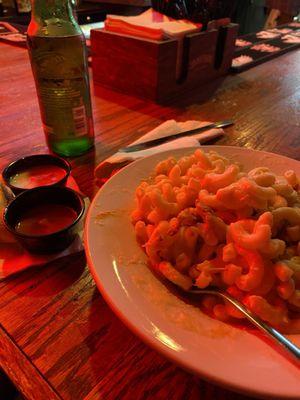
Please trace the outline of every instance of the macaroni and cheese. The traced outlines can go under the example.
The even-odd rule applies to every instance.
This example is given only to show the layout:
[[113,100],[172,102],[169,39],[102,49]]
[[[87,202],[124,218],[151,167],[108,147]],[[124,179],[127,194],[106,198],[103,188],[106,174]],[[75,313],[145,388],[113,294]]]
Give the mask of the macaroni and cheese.
[[[176,159],[172,157],[157,163],[153,177],[140,183],[136,191],[137,206],[132,215],[137,240],[148,256],[151,266],[166,278],[186,290],[193,285],[203,288],[210,286],[220,287],[242,302],[255,313],[270,324],[283,332],[300,333],[300,182],[294,171],[287,171],[279,177],[266,167],[255,168],[246,173],[239,164],[231,162],[226,158],[213,151],[206,153],[199,149],[191,155]],[[230,304],[216,297],[204,295],[202,305],[214,317],[225,321],[244,318],[242,314]]]

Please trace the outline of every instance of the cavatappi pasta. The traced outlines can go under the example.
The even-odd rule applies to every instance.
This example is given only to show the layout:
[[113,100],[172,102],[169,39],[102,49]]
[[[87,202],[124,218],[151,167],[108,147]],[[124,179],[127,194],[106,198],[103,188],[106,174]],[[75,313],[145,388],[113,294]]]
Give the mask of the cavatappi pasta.
[[[158,163],[153,177],[139,185],[135,194],[137,206],[132,214],[132,218],[138,243],[142,246],[149,258],[151,266],[169,280],[185,289],[189,289],[194,284],[201,288],[212,286],[220,287],[242,302],[265,321],[284,332],[297,333],[300,329],[300,182],[294,171],[286,171],[280,177],[265,167],[254,168],[248,173],[243,172],[242,167],[212,151],[207,154],[199,149],[193,154],[176,160],[172,157]],[[234,318],[244,318],[241,313],[231,305],[213,296],[204,296],[203,307],[213,316],[224,321]]]

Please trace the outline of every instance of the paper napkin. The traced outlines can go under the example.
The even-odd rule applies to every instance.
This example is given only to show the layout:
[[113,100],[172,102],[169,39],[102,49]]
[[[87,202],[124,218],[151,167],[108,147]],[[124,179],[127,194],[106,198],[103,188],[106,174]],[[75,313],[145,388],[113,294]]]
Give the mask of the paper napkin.
[[[121,152],[116,153],[98,165],[95,170],[95,176],[98,181],[99,185],[103,184],[114,172],[131,162],[144,157],[160,152],[173,149],[197,146],[200,146],[200,144],[224,134],[224,129],[211,129],[206,132],[191,136],[184,136],[161,145],[152,147],[148,149],[129,153]],[[130,144],[136,144],[158,138],[165,137],[175,134],[198,128],[211,124],[211,122],[204,122],[192,120],[183,122],[178,122],[174,120],[168,120],[163,123],[137,140]]]
[[201,24],[197,24],[186,20],[175,20],[150,8],[146,11],[139,15],[135,16],[107,15],[105,22],[105,29],[116,33],[123,34],[155,40],[162,40],[168,38],[179,38],[187,34],[195,32],[200,30],[202,26]]

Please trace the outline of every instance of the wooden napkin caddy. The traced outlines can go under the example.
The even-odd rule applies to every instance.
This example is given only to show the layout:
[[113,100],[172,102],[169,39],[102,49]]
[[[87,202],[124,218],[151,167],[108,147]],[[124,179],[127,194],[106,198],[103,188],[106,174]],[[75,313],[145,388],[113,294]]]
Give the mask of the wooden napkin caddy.
[[231,66],[235,45],[235,40],[237,35],[238,25],[234,24],[229,24],[209,31],[201,32],[188,35],[181,41],[175,39],[162,41],[156,41],[123,35],[101,29],[91,30],[91,46],[93,79],[95,83],[123,93],[149,99],[161,103],[180,96],[187,96],[208,82],[212,81],[226,74]]

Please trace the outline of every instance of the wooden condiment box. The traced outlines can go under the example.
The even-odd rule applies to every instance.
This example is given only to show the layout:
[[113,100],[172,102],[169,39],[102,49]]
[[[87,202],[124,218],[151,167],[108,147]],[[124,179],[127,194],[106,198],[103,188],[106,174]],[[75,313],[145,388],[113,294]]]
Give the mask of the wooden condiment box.
[[174,40],[156,41],[123,35],[100,29],[91,31],[91,44],[93,79],[95,84],[99,84],[120,92],[152,100],[161,103],[180,96],[187,96],[208,82],[216,79],[226,74],[231,66],[238,28],[237,24],[229,24],[212,30],[187,35],[182,41]]

